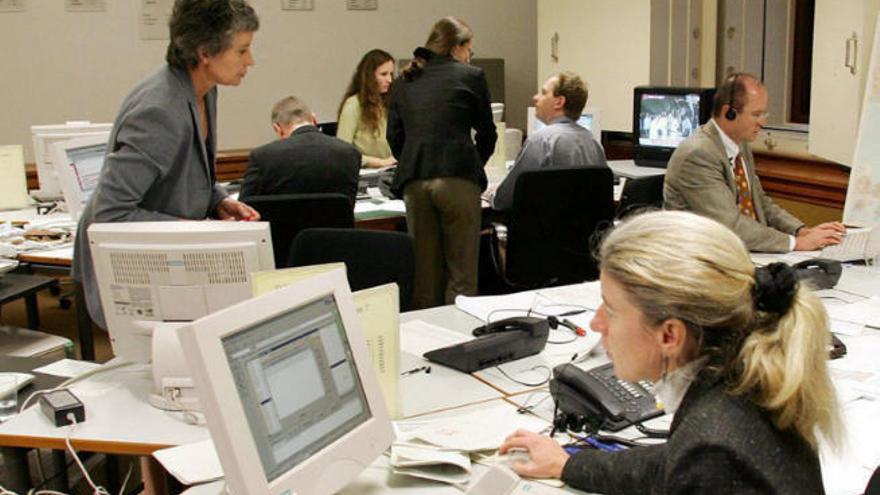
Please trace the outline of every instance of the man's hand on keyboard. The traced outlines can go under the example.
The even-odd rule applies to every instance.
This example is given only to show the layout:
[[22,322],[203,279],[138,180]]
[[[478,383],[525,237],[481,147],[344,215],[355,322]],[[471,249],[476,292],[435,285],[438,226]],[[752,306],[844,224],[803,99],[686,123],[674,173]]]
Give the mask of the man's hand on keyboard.
[[826,246],[839,244],[846,230],[842,223],[838,222],[827,222],[810,228],[805,227],[799,230],[796,239],[795,250],[800,251],[811,251],[820,249]]

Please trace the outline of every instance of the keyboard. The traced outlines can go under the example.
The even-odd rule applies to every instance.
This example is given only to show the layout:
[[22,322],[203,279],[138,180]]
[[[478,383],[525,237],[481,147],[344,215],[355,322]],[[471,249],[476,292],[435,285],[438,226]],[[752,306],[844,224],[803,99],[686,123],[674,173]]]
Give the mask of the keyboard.
[[849,229],[843,237],[842,241],[839,245],[828,246],[822,249],[820,257],[843,262],[852,261],[860,261],[864,260],[868,257],[877,255],[877,252],[872,252],[878,248],[871,246],[869,253],[869,247],[871,239],[872,229],[868,228],[865,229]]
[[668,160],[657,160],[638,158],[633,160],[635,165],[643,167],[663,168],[667,168]]

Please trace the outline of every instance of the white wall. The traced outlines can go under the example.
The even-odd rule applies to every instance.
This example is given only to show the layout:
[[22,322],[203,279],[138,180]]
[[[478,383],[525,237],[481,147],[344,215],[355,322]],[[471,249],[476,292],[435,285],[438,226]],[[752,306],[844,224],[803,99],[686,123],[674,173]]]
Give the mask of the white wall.
[[[538,0],[538,79],[542,80],[555,72],[569,70],[577,72],[587,81],[590,90],[588,105],[601,108],[602,130],[632,132],[632,87],[649,83],[650,70],[650,0]],[[552,61],[550,55],[551,45],[550,40],[554,33],[559,33],[559,62]]]
[[[240,87],[221,87],[219,110],[219,150],[250,148],[272,139],[268,109],[280,98],[291,93],[304,99],[322,120],[333,120],[341,97],[358,60],[369,48],[383,48],[396,57],[409,58],[415,47],[424,43],[432,23],[444,15],[455,15],[466,21],[475,32],[474,47],[477,57],[506,59],[506,94],[508,126],[525,128],[525,110],[536,87],[536,0],[380,0],[378,11],[345,11],[345,0],[316,0],[313,12],[281,11],[281,0],[250,0],[262,20],[253,46],[256,62]],[[138,21],[141,1],[129,0],[107,2],[106,13],[67,13],[61,0],[29,1],[27,13],[0,13],[0,44],[4,45],[3,74],[0,84],[0,144],[25,144],[26,161],[33,162],[29,128],[33,124],[59,123],[68,120],[112,121],[119,105],[132,86],[163,62],[167,40],[140,40]]]

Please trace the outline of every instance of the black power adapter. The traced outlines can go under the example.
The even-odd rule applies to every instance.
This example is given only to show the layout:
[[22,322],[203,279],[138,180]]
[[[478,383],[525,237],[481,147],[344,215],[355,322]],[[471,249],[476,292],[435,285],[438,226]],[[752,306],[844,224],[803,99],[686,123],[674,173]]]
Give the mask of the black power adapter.
[[72,413],[77,423],[81,423],[85,421],[84,407],[81,401],[71,392],[67,389],[60,389],[40,394],[39,399],[40,407],[43,413],[58,427],[68,425],[72,423],[68,418],[68,414]]

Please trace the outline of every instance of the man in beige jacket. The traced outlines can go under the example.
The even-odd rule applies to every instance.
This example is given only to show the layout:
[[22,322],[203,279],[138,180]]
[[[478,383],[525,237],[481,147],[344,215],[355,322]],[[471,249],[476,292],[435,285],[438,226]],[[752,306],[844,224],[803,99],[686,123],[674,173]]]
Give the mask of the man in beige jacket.
[[664,208],[669,209],[688,210],[714,219],[732,229],[752,251],[781,252],[796,250],[814,250],[840,242],[846,228],[839,222],[827,222],[808,229],[801,221],[773,202],[764,192],[755,171],[754,159],[749,144],[756,139],[767,118],[768,95],[764,86],[753,76],[746,74],[733,74],[721,85],[714,98],[713,117],[679,146],[670,159],[664,187]]

